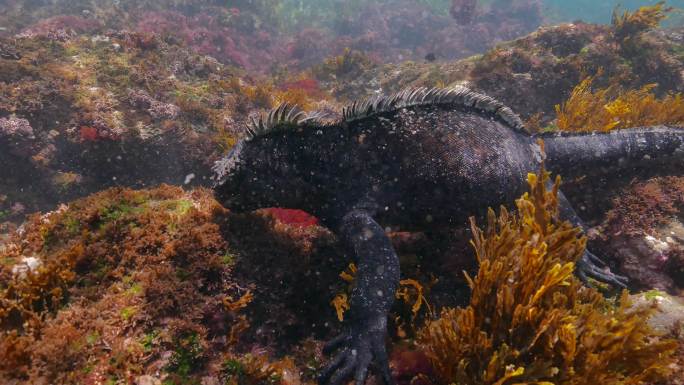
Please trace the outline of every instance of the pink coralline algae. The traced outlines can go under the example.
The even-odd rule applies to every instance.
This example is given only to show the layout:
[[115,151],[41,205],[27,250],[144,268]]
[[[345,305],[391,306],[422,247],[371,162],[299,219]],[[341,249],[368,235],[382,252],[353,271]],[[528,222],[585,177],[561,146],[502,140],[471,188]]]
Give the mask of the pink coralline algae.
[[[206,12],[199,13],[191,17],[174,12],[148,12],[143,15],[136,29],[141,32],[157,34],[161,36],[171,36],[181,40],[196,52],[214,57],[222,62],[242,67],[250,70],[267,71],[276,58],[285,56],[286,51],[285,44],[274,37],[274,32],[252,26],[247,33],[243,27],[239,29],[231,24],[226,24],[220,16]],[[230,19],[239,19],[243,17],[239,10],[223,10],[215,11],[227,13]],[[239,21],[234,21],[237,26]]]
[[78,33],[91,33],[102,27],[99,21],[72,15],[59,15],[42,20],[26,29],[16,36],[21,37],[45,37],[51,40],[65,41],[69,39],[74,35]]
[[296,34],[287,45],[287,51],[288,63],[294,66],[304,67],[320,63],[321,59],[331,54],[335,47],[331,47],[333,38],[323,30],[315,28],[305,28]]
[[14,116],[10,116],[9,118],[0,118],[0,138],[4,137],[14,139],[30,139],[34,138],[34,132],[28,120]]

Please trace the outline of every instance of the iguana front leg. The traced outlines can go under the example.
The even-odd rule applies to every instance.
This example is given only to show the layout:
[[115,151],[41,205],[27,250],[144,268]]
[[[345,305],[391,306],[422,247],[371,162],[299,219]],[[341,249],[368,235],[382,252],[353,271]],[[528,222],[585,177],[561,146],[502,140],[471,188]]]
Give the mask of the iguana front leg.
[[385,344],[387,332],[387,315],[393,303],[400,275],[399,261],[389,239],[382,228],[372,217],[369,212],[362,210],[353,210],[344,216],[339,227],[338,236],[349,252],[354,255],[357,265],[357,276],[351,299],[350,310],[346,332],[329,342],[323,350],[327,353],[338,350],[337,354],[329,363],[319,376],[319,385],[339,385],[353,374],[356,385],[363,385],[367,376],[369,365],[374,361],[387,385],[393,384]]

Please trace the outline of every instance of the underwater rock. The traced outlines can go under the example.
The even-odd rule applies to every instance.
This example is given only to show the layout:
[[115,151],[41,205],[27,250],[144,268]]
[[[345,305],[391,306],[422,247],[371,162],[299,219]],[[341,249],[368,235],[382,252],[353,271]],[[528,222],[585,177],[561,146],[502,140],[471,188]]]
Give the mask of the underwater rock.
[[[0,254],[0,298],[0,334],[0,378],[2,382],[13,381],[64,383],[68,377],[81,384],[103,376],[135,379],[129,375],[145,375],[141,365],[144,357],[150,358],[190,331],[202,332],[192,320],[199,319],[194,303],[220,303],[221,299],[207,295],[225,282],[229,287],[228,268],[219,259],[227,247],[221,237],[215,238],[217,226],[210,224],[217,206],[202,192],[187,193],[167,186],[148,192],[113,190],[75,202],[42,216],[36,215],[10,237],[9,243]],[[119,363],[108,364],[105,357],[111,354],[118,356]],[[156,321],[141,329],[144,319]],[[146,231],[134,230],[140,224]],[[77,370],[89,364],[88,371]],[[165,290],[171,290],[172,296],[166,296]],[[20,261],[13,266],[7,262]],[[227,295],[232,291],[220,291]],[[164,318],[155,316],[164,313]]]
[[661,290],[672,290],[676,287],[674,281],[667,274],[664,268],[667,257],[660,251],[653,248],[645,238],[650,236],[647,236],[640,239],[636,238],[621,242],[612,242],[615,252],[619,257],[621,261],[621,272],[630,278],[631,285],[643,288],[655,288]]
[[[162,44],[157,38],[130,33],[112,33],[97,37],[77,36],[67,42],[46,40],[40,37],[17,38],[15,46],[23,60],[0,60],[0,163],[0,193],[9,196],[1,210],[7,210],[18,201],[26,205],[28,211],[43,210],[70,199],[114,185],[139,186],[164,182],[182,183],[186,175],[195,174],[192,185],[208,184],[209,163],[234,141],[238,132],[227,126],[226,113],[235,125],[247,119],[248,111],[255,108],[252,99],[242,97],[250,84],[216,79],[227,78],[236,80],[232,71],[213,60],[198,56],[177,45],[165,43],[163,47],[145,43],[149,40]],[[150,86],[158,92],[140,91]],[[113,49],[113,43],[120,44],[121,50]]]
[[11,140],[31,139],[35,138],[33,130],[28,120],[14,116],[10,116],[9,118],[0,118],[0,136],[8,138]]
[[0,118],[0,152],[13,155],[23,160],[34,155],[36,138],[34,130],[27,119],[22,118],[12,115],[6,118]]
[[[397,62],[424,57],[430,50],[439,49],[438,56],[450,59],[465,57],[491,47],[499,41],[511,39],[533,31],[542,20],[538,9],[528,6],[536,2],[530,0],[502,1],[485,8],[481,16],[475,13],[475,1],[468,0],[452,7],[452,13],[461,21],[477,21],[477,29],[471,29],[469,23],[454,23],[448,13],[448,4],[402,0],[388,4],[371,1],[331,3],[305,2],[295,7],[266,1],[234,2],[229,6],[222,6],[217,2],[156,0],[152,1],[117,0],[115,4],[90,1],[78,2],[60,0],[48,2],[5,3],[0,18],[1,34],[22,37],[39,37],[55,41],[66,42],[81,34],[102,34],[110,30],[126,30],[147,35],[153,34],[181,42],[197,53],[213,56],[223,63],[240,67],[251,72],[267,73],[275,67],[286,66],[290,69],[301,70],[320,61],[326,56],[340,53],[346,47],[372,51],[374,56],[386,62]],[[152,46],[159,44],[145,38],[137,42]],[[474,31],[482,31],[475,40],[467,35]]]
[[150,375],[144,375],[137,377],[134,381],[134,385],[161,385],[162,381],[161,380]]
[[644,289],[656,289],[673,293],[677,293],[684,289],[684,227],[681,209],[684,205],[684,177],[669,176],[634,183],[623,190],[613,199],[612,206],[602,223],[596,227],[592,237],[603,252],[607,256],[617,265],[620,272],[630,278],[630,285],[635,288]]
[[654,305],[656,309],[654,313],[649,319],[649,324],[657,331],[666,335],[680,336],[684,331],[684,299],[668,295],[667,293],[656,290],[652,290],[646,292],[632,295],[633,306],[636,307]]
[[655,290],[645,292],[631,295],[634,307],[645,306],[654,306],[655,309],[648,322],[651,327],[662,335],[678,339],[679,343],[679,347],[676,354],[678,360],[671,365],[672,374],[670,376],[671,380],[666,383],[669,385],[680,385],[684,384],[684,298],[671,296],[663,292]]
[[393,377],[397,380],[397,385],[432,385],[435,383],[429,378],[434,377],[434,371],[428,357],[421,350],[410,349],[402,347],[398,347],[391,353],[390,362]]
[[17,277],[19,279],[25,279],[27,274],[31,274],[37,271],[37,270],[42,264],[41,260],[35,257],[31,256],[32,257],[22,257],[21,261],[12,267],[11,271],[13,276]]
[[13,60],[20,60],[21,56],[11,44],[7,42],[0,40],[0,58],[4,59]]
[[168,119],[173,120],[177,118],[181,111],[179,107],[171,103],[164,103],[154,99],[145,92],[141,90],[136,90],[129,92],[129,102],[135,107],[147,110],[150,115],[155,119]]
[[[657,29],[643,33],[639,41],[642,49],[636,54],[629,54],[621,50],[613,40],[612,29],[608,26],[578,22],[549,26],[543,26],[528,35],[512,41],[502,42],[484,54],[456,61],[428,63],[410,62],[390,64],[368,68],[359,75],[337,81],[318,76],[324,88],[333,88],[336,97],[354,99],[379,93],[391,93],[408,86],[463,85],[496,98],[509,106],[526,120],[536,117],[541,128],[554,129],[552,123],[556,116],[555,106],[564,102],[585,74],[593,75],[603,69],[601,76],[596,78],[596,86],[603,87],[615,80],[622,89],[640,89],[647,84],[656,83],[657,87],[653,91],[657,97],[684,91],[684,64],[680,53],[683,42],[681,38],[682,28],[663,30]],[[479,31],[471,35],[479,36],[486,31]],[[441,56],[440,50],[430,50]]]
[[[305,381],[291,359],[276,360],[269,357],[298,351],[297,368],[304,368],[320,346],[299,341],[323,334],[339,325],[329,299],[346,284],[338,276],[346,263],[331,234],[317,225],[284,224],[267,211],[240,215],[230,214],[217,203],[208,189],[187,190],[166,185],[151,190],[109,189],[72,202],[44,215],[32,215],[24,225],[0,239],[0,382],[21,384],[46,383],[91,383],[113,378],[132,383],[183,383],[223,378],[241,367],[254,384],[263,384],[272,375],[279,375],[289,384],[311,383],[314,372],[307,372]],[[312,290],[323,294],[311,296]]]
[[94,32],[102,26],[100,22],[96,20],[73,15],[58,15],[41,20],[17,34],[16,37],[21,38],[44,37],[50,40],[62,41],[66,41],[80,33],[85,33]]

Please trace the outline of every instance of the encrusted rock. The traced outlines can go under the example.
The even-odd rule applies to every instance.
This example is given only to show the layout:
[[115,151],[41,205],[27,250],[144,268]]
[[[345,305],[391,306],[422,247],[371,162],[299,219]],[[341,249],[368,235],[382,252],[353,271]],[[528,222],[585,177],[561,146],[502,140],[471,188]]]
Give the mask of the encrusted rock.
[[162,384],[161,380],[150,375],[144,375],[137,377],[134,382],[135,385],[160,385]]
[[12,139],[27,138],[31,139],[34,138],[34,132],[28,120],[14,116],[10,116],[9,118],[0,118],[0,137],[7,137]]
[[660,177],[634,184],[621,193],[613,202],[613,208],[607,213],[607,218],[598,228],[598,234],[594,234],[591,238],[601,238],[600,246],[605,254],[614,260],[619,271],[630,278],[630,287],[648,290],[653,288],[673,293],[684,288],[684,225],[681,220],[680,208],[684,202],[684,177]]
[[34,273],[42,264],[41,260],[35,257],[31,256],[29,257],[23,257],[21,261],[12,268],[12,274],[20,278],[21,279],[25,278],[28,273]]
[[684,300],[677,297],[671,296],[664,292],[656,290],[649,291],[633,295],[632,298],[634,306],[640,306],[654,304],[656,309],[655,313],[649,320],[650,325],[659,332],[666,334],[675,334],[684,333]]

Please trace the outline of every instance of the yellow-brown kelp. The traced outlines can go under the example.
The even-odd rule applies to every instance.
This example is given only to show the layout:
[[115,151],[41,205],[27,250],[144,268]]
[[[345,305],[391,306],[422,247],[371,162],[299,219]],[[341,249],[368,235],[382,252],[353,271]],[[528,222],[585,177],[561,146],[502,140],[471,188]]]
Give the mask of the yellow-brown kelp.
[[665,1],[661,1],[651,6],[644,6],[633,12],[625,11],[621,14],[618,7],[613,10],[612,20],[613,36],[620,45],[629,44],[630,41],[638,37],[641,33],[657,27],[668,15],[674,9],[671,7],[665,7]]
[[516,202],[518,213],[510,213],[503,208],[498,216],[490,209],[486,229],[481,231],[472,220],[473,244],[480,267],[476,277],[468,279],[473,294],[467,308],[444,309],[439,319],[427,323],[419,335],[419,343],[432,362],[439,383],[448,384],[590,384],[637,384],[664,378],[676,345],[675,341],[658,338],[645,322],[653,310],[649,308],[630,308],[627,293],[623,293],[615,307],[594,289],[584,287],[573,275],[575,263],[582,255],[586,241],[570,223],[558,221],[557,195],[559,178],[550,192],[545,187],[550,175],[543,168],[540,174],[527,176],[531,190]]
[[[657,97],[652,91],[656,84],[648,84],[639,89],[623,91],[616,85],[592,91],[591,87],[596,77],[590,76],[581,81],[573,90],[567,101],[555,107],[557,118],[556,124],[558,129],[565,131],[585,132],[598,131],[608,131],[616,129],[664,124],[669,125],[684,125],[684,100],[681,94],[668,94],[661,98]],[[597,76],[602,75],[600,70]]]

